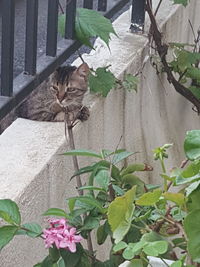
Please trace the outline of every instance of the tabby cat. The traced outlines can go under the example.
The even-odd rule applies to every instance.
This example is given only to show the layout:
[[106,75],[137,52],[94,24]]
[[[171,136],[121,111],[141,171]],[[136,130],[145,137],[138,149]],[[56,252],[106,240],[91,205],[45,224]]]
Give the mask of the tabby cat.
[[32,120],[45,121],[64,121],[65,112],[67,112],[68,119],[72,122],[78,119],[82,121],[87,120],[89,116],[89,109],[82,104],[84,95],[87,90],[88,84],[87,80],[89,72],[89,68],[87,64],[83,63],[77,68],[73,66],[63,66],[58,68],[52,75],[50,79],[50,83],[47,89],[40,92],[36,94],[33,92],[31,97],[26,101],[26,104],[22,104],[18,109],[18,116],[20,117],[27,118]]

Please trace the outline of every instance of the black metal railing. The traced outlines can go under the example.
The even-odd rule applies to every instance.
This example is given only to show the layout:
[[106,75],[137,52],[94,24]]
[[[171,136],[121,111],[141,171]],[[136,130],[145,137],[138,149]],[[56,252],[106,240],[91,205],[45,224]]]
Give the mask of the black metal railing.
[[[21,102],[23,101],[25,97],[48,77],[56,68],[67,60],[81,45],[79,42],[74,40],[75,34],[75,30],[76,0],[66,0],[66,17],[65,38],[57,42],[58,26],[59,0],[48,0],[47,24],[46,39],[46,53],[37,59],[37,46],[38,16],[38,0],[26,0],[26,27],[25,50],[25,55],[24,72],[13,79],[14,42],[15,8],[15,0],[0,0],[2,5],[2,21],[1,68],[1,79],[0,102],[0,120]],[[108,18],[111,18],[127,4],[131,1],[133,5],[132,14],[131,27],[132,32],[143,31],[145,12],[145,0],[114,0],[115,5],[107,11],[107,0],[96,0],[98,10],[103,12],[104,16]],[[83,7],[92,9],[94,5],[93,0],[84,0]]]

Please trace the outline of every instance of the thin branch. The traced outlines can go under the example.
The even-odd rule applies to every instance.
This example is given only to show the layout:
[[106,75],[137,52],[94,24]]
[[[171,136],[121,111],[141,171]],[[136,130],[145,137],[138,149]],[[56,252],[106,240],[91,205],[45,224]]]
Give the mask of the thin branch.
[[[71,150],[75,150],[75,145],[73,131],[73,122],[71,122],[69,118],[67,109],[65,107],[65,130],[66,132],[66,127],[67,125],[69,144],[69,146]],[[89,251],[91,255],[92,263],[96,262],[95,261],[95,257],[94,252],[91,235],[92,234],[88,233],[87,242],[88,251]],[[74,169],[75,173],[79,171],[79,167],[78,160],[77,156],[72,156]],[[82,187],[82,183],[80,175],[76,175],[76,179],[77,185],[78,188]],[[81,196],[83,195],[83,190],[78,189],[78,193],[80,197]],[[67,138],[66,133],[65,131],[66,141],[68,141]],[[84,213],[83,218],[86,218],[86,214],[85,215]]]
[[85,62],[79,50],[79,48],[77,51],[78,55],[83,63],[85,63]]
[[63,8],[59,0],[58,4],[62,14],[64,14],[65,13]]
[[155,18],[156,16],[158,11],[163,0],[160,0],[158,4],[154,13]]

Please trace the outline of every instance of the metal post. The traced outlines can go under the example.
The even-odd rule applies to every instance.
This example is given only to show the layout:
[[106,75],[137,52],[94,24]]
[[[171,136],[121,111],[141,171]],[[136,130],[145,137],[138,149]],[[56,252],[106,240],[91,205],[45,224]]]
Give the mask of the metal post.
[[107,9],[107,0],[99,0],[98,3],[98,10],[101,11],[106,11]]
[[67,0],[66,11],[66,15],[65,32],[65,38],[68,39],[74,39],[75,37],[75,27],[76,11],[76,0],[70,1],[72,0]]
[[131,24],[130,28],[133,33],[143,32],[144,27],[145,15],[145,6],[146,0],[132,0],[132,11]]
[[25,56],[25,73],[26,73],[30,75],[35,75],[36,73],[37,50],[37,39],[38,19],[38,0],[27,0],[26,13],[26,37]]
[[47,36],[46,51],[46,55],[54,57],[56,56],[57,46],[57,41],[58,23],[58,8],[59,0],[48,0],[48,13],[47,32]]
[[15,1],[11,0],[3,0],[2,5],[2,41],[1,62],[1,95],[4,96],[12,96],[13,92],[13,68],[14,46],[14,34],[15,12]]
[[93,0],[84,0],[83,6],[84,8],[93,9]]

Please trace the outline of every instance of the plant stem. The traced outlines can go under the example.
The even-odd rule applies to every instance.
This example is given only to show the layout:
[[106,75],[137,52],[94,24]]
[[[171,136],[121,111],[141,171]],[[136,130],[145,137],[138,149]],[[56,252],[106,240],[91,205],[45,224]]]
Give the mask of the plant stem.
[[[163,173],[166,173],[166,168],[165,167],[164,160],[162,159],[160,159],[160,161]],[[168,184],[166,179],[164,179],[164,191],[165,193],[168,189]]]
[[161,261],[167,266],[169,267],[171,265],[168,265],[164,259],[160,257]]
[[[71,150],[75,150],[75,145],[73,131],[73,126],[71,122],[68,117],[67,110],[65,113],[65,122],[68,130],[69,144]],[[93,247],[91,235],[92,234],[88,233],[87,243],[88,249],[91,255],[92,259],[92,263],[96,262],[95,261],[95,259]],[[74,171],[77,172],[79,171],[79,167],[78,160],[77,156],[72,156],[74,168]],[[82,187],[82,183],[81,180],[80,175],[78,175],[76,176],[77,186],[78,188]],[[83,190],[78,190],[79,197],[83,195]],[[83,217],[84,219],[86,215],[83,215]]]

